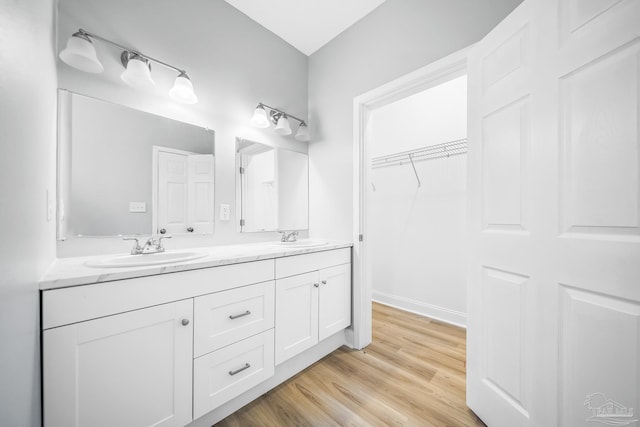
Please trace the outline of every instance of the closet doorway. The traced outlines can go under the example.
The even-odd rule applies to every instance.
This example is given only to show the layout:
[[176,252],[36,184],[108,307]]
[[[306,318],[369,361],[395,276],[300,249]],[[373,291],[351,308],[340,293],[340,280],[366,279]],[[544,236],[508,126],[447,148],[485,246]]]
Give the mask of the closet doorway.
[[469,47],[354,99],[354,195],[354,270],[353,343],[355,348],[363,348],[372,341],[372,299],[464,327],[466,307],[466,262],[464,252],[466,225],[466,64]]
[[425,90],[393,102],[372,111],[369,130],[370,183],[366,213],[370,227],[367,237],[369,252],[372,262],[372,297],[374,301],[464,327],[466,323],[466,274],[465,270],[466,236],[466,205],[467,93],[466,74]]

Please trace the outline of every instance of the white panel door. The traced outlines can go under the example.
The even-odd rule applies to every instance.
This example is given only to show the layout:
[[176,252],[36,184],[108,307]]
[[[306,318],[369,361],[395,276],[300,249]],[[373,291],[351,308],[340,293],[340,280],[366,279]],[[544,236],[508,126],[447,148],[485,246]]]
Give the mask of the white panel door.
[[318,290],[319,284],[318,271],[307,273],[276,280],[276,313],[275,328],[276,332],[275,345],[275,361],[277,365],[309,348],[318,343]]
[[467,403],[490,426],[558,426],[629,425],[637,422],[640,405],[640,148],[640,2],[636,0],[526,0],[474,48],[469,60],[469,226],[471,249],[469,262]]
[[214,225],[214,157],[210,154],[188,155],[188,186],[187,232],[204,233],[212,233]]
[[43,331],[43,365],[44,419],[46,427],[183,426],[192,420],[192,348],[193,338],[192,319],[193,303],[191,299],[47,330]]
[[319,318],[318,325],[319,329],[318,338],[320,341],[348,327],[351,323],[351,264],[345,264],[334,267],[323,269],[319,271],[319,305],[318,314]]
[[167,233],[186,233],[188,226],[187,206],[188,194],[188,169],[187,156],[163,151],[158,151],[158,230],[165,229]]

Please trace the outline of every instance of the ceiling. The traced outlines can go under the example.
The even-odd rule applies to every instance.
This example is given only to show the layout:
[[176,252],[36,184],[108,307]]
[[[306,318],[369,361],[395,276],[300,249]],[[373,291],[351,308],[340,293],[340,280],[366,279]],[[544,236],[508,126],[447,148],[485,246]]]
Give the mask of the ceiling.
[[224,0],[228,3],[305,54],[310,55],[384,2],[385,0],[273,0],[266,1],[259,0]]

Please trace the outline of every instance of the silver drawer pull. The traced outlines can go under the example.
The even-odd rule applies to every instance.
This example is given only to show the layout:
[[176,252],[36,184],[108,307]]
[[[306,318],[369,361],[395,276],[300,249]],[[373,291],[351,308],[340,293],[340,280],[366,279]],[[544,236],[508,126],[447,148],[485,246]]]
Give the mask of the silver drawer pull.
[[233,376],[251,367],[252,366],[248,363],[246,363],[245,366],[242,367],[238,369],[233,371],[228,371],[229,375]]
[[251,313],[248,309],[246,312],[239,314],[233,315],[229,315],[229,318],[233,320],[234,319],[235,319],[246,316],[251,314]]

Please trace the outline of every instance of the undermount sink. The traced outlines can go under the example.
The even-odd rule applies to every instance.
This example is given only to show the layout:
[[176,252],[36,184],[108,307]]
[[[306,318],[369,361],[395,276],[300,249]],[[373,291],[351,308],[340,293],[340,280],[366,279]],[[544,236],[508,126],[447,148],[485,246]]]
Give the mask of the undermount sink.
[[156,265],[195,260],[207,256],[206,252],[192,252],[163,252],[147,254],[131,255],[120,255],[102,258],[97,260],[88,261],[84,264],[90,267],[107,268],[130,267]]
[[310,247],[322,246],[328,244],[328,240],[316,239],[304,239],[291,242],[278,242],[277,245],[283,247],[301,248]]

